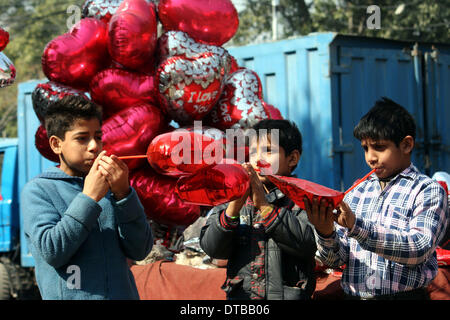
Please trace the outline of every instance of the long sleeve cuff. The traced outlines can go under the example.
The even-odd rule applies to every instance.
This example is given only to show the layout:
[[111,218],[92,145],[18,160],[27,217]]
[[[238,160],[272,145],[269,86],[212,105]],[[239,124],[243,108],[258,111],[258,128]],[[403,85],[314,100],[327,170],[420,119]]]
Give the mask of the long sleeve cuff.
[[358,217],[356,217],[354,225],[352,228],[347,234],[350,237],[352,237],[358,241],[358,242],[366,240],[368,238],[370,231],[370,223],[366,222],[362,219]]
[[90,197],[80,192],[74,199],[69,206],[66,211],[65,215],[69,216],[81,224],[89,231],[93,228],[92,227],[96,222],[102,210],[101,206]]
[[271,226],[278,216],[281,210],[281,208],[277,207],[273,207],[272,211],[267,214],[262,220],[255,222],[255,224],[259,223],[261,224],[267,229]]
[[315,228],[314,227],[314,231],[315,237],[318,243],[321,247],[328,248],[333,248],[336,244],[337,240],[336,238],[337,234],[336,231],[332,231],[334,232],[328,237],[324,237],[317,232]]
[[129,194],[124,198],[118,201],[112,201],[114,206],[120,209],[117,213],[118,223],[127,223],[135,220],[139,218],[143,214],[144,210],[142,205],[140,202],[136,192],[134,188],[130,188],[131,190]]
[[219,215],[219,220],[220,224],[223,228],[228,230],[236,228],[239,224],[240,223],[240,219],[232,219],[225,214],[225,210],[223,210]]

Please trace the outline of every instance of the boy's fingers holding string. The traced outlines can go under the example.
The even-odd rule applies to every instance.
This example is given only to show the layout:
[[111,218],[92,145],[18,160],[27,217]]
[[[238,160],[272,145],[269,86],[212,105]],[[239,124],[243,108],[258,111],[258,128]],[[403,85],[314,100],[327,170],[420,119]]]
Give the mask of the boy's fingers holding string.
[[128,170],[128,167],[125,162],[120,159],[119,158],[119,157],[115,155],[111,155],[110,159],[111,158],[122,170]]
[[106,154],[106,151],[105,150],[99,153],[99,154],[94,161],[93,165],[92,165],[91,169],[97,170],[99,166],[99,162],[102,157],[102,156]]

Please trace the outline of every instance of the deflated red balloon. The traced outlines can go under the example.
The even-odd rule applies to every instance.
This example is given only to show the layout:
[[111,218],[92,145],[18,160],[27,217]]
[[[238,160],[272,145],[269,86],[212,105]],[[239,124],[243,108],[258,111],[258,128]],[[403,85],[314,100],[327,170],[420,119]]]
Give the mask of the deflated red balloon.
[[157,105],[157,100],[155,99],[156,93],[154,82],[154,77],[124,70],[118,69],[105,69],[97,74],[92,80],[90,86],[90,94],[92,100],[103,107],[103,116],[105,119],[120,111],[125,108],[141,103],[145,103]]
[[[103,149],[108,151],[108,154],[113,154],[119,156],[140,155],[146,153],[148,146],[154,137],[167,129],[167,123],[161,111],[155,106],[144,104],[129,107],[112,116],[105,121],[102,126],[103,138]],[[131,160],[125,160],[130,169],[136,168],[146,163],[146,159],[135,159]]]
[[305,210],[304,201],[304,196],[307,196],[310,202],[312,201],[314,196],[318,196],[318,201],[320,202],[322,198],[327,200],[332,203],[333,207],[337,207],[337,205],[343,200],[345,193],[337,191],[307,180],[300,179],[292,177],[288,177],[275,175],[266,175],[272,183],[273,183],[286,195],[296,204],[301,208]]
[[217,45],[219,46],[231,39],[238,29],[239,23],[238,13],[231,0],[160,0],[158,7],[159,17],[163,25],[165,30],[177,30],[185,32],[199,42]]
[[124,0],[110,20],[109,25],[109,41],[108,48],[112,58],[114,60],[126,67],[134,70],[138,70],[150,62],[154,55],[157,41],[157,22],[155,5],[144,0]]
[[49,144],[49,140],[45,127],[42,125],[40,125],[37,130],[35,134],[35,146],[42,156],[51,161],[55,162],[59,162],[59,156],[56,155],[51,148]]
[[200,206],[189,204],[183,202],[174,191],[178,180],[176,179],[158,174],[147,165],[130,174],[130,184],[136,191],[145,209],[147,217],[160,223],[172,226],[188,226],[197,220],[200,215]]
[[174,131],[162,134],[154,138],[148,147],[147,152],[147,157],[150,164],[157,172],[166,175],[179,177],[190,174],[202,168],[212,164],[221,162],[225,153],[222,136],[216,140],[212,137],[205,134],[184,129],[176,129]]
[[247,171],[238,164],[217,164],[202,168],[189,176],[180,178],[177,183],[176,188],[176,192],[181,199],[187,203],[209,206],[216,206],[242,197],[246,192],[250,185],[249,177]]
[[58,36],[46,45],[42,58],[42,66],[44,74],[51,80],[57,82],[79,89],[87,91],[92,77],[101,70],[110,65],[111,61],[108,53],[107,44],[108,42],[107,25],[103,22],[94,18],[86,18],[81,20],[68,33]]

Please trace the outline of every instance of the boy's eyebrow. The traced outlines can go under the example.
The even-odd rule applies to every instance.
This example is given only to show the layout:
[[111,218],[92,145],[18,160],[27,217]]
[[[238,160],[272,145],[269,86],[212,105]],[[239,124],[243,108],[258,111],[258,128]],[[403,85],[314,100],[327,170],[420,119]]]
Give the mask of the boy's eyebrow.
[[[79,132],[75,132],[74,135],[84,135],[88,134],[87,135],[91,133],[88,131],[77,131]],[[94,134],[102,134],[102,130],[98,130],[94,132],[96,133]]]

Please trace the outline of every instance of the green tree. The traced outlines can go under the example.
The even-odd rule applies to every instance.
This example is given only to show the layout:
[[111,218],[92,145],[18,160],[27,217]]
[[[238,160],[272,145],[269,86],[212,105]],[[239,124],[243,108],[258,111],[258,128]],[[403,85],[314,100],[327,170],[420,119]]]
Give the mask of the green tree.
[[[278,9],[278,21],[280,26],[279,39],[286,38],[292,36],[305,35],[311,32],[337,32],[343,34],[355,35],[413,41],[436,42],[450,42],[450,2],[437,0],[414,0],[408,1],[390,0],[380,0],[375,3],[370,0],[281,0]],[[240,28],[228,45],[240,45],[267,40],[271,39],[272,19],[272,0],[247,0],[245,9],[240,12]],[[375,4],[380,8],[381,18],[381,28],[370,30],[365,23],[371,14],[367,12],[367,8]]]
[[[44,77],[42,70],[41,57],[44,49],[47,43],[57,36],[67,32],[66,20],[71,15],[67,13],[67,8],[75,3],[70,0],[24,0],[20,1],[0,0],[0,6],[2,14],[0,16],[0,26],[9,32],[10,36],[10,42],[4,52],[9,57],[16,67],[17,73],[15,84],[0,90],[0,137],[8,137],[17,135],[16,111],[17,105],[17,83],[33,79],[39,79]],[[80,0],[78,5],[81,6],[84,1]]]

